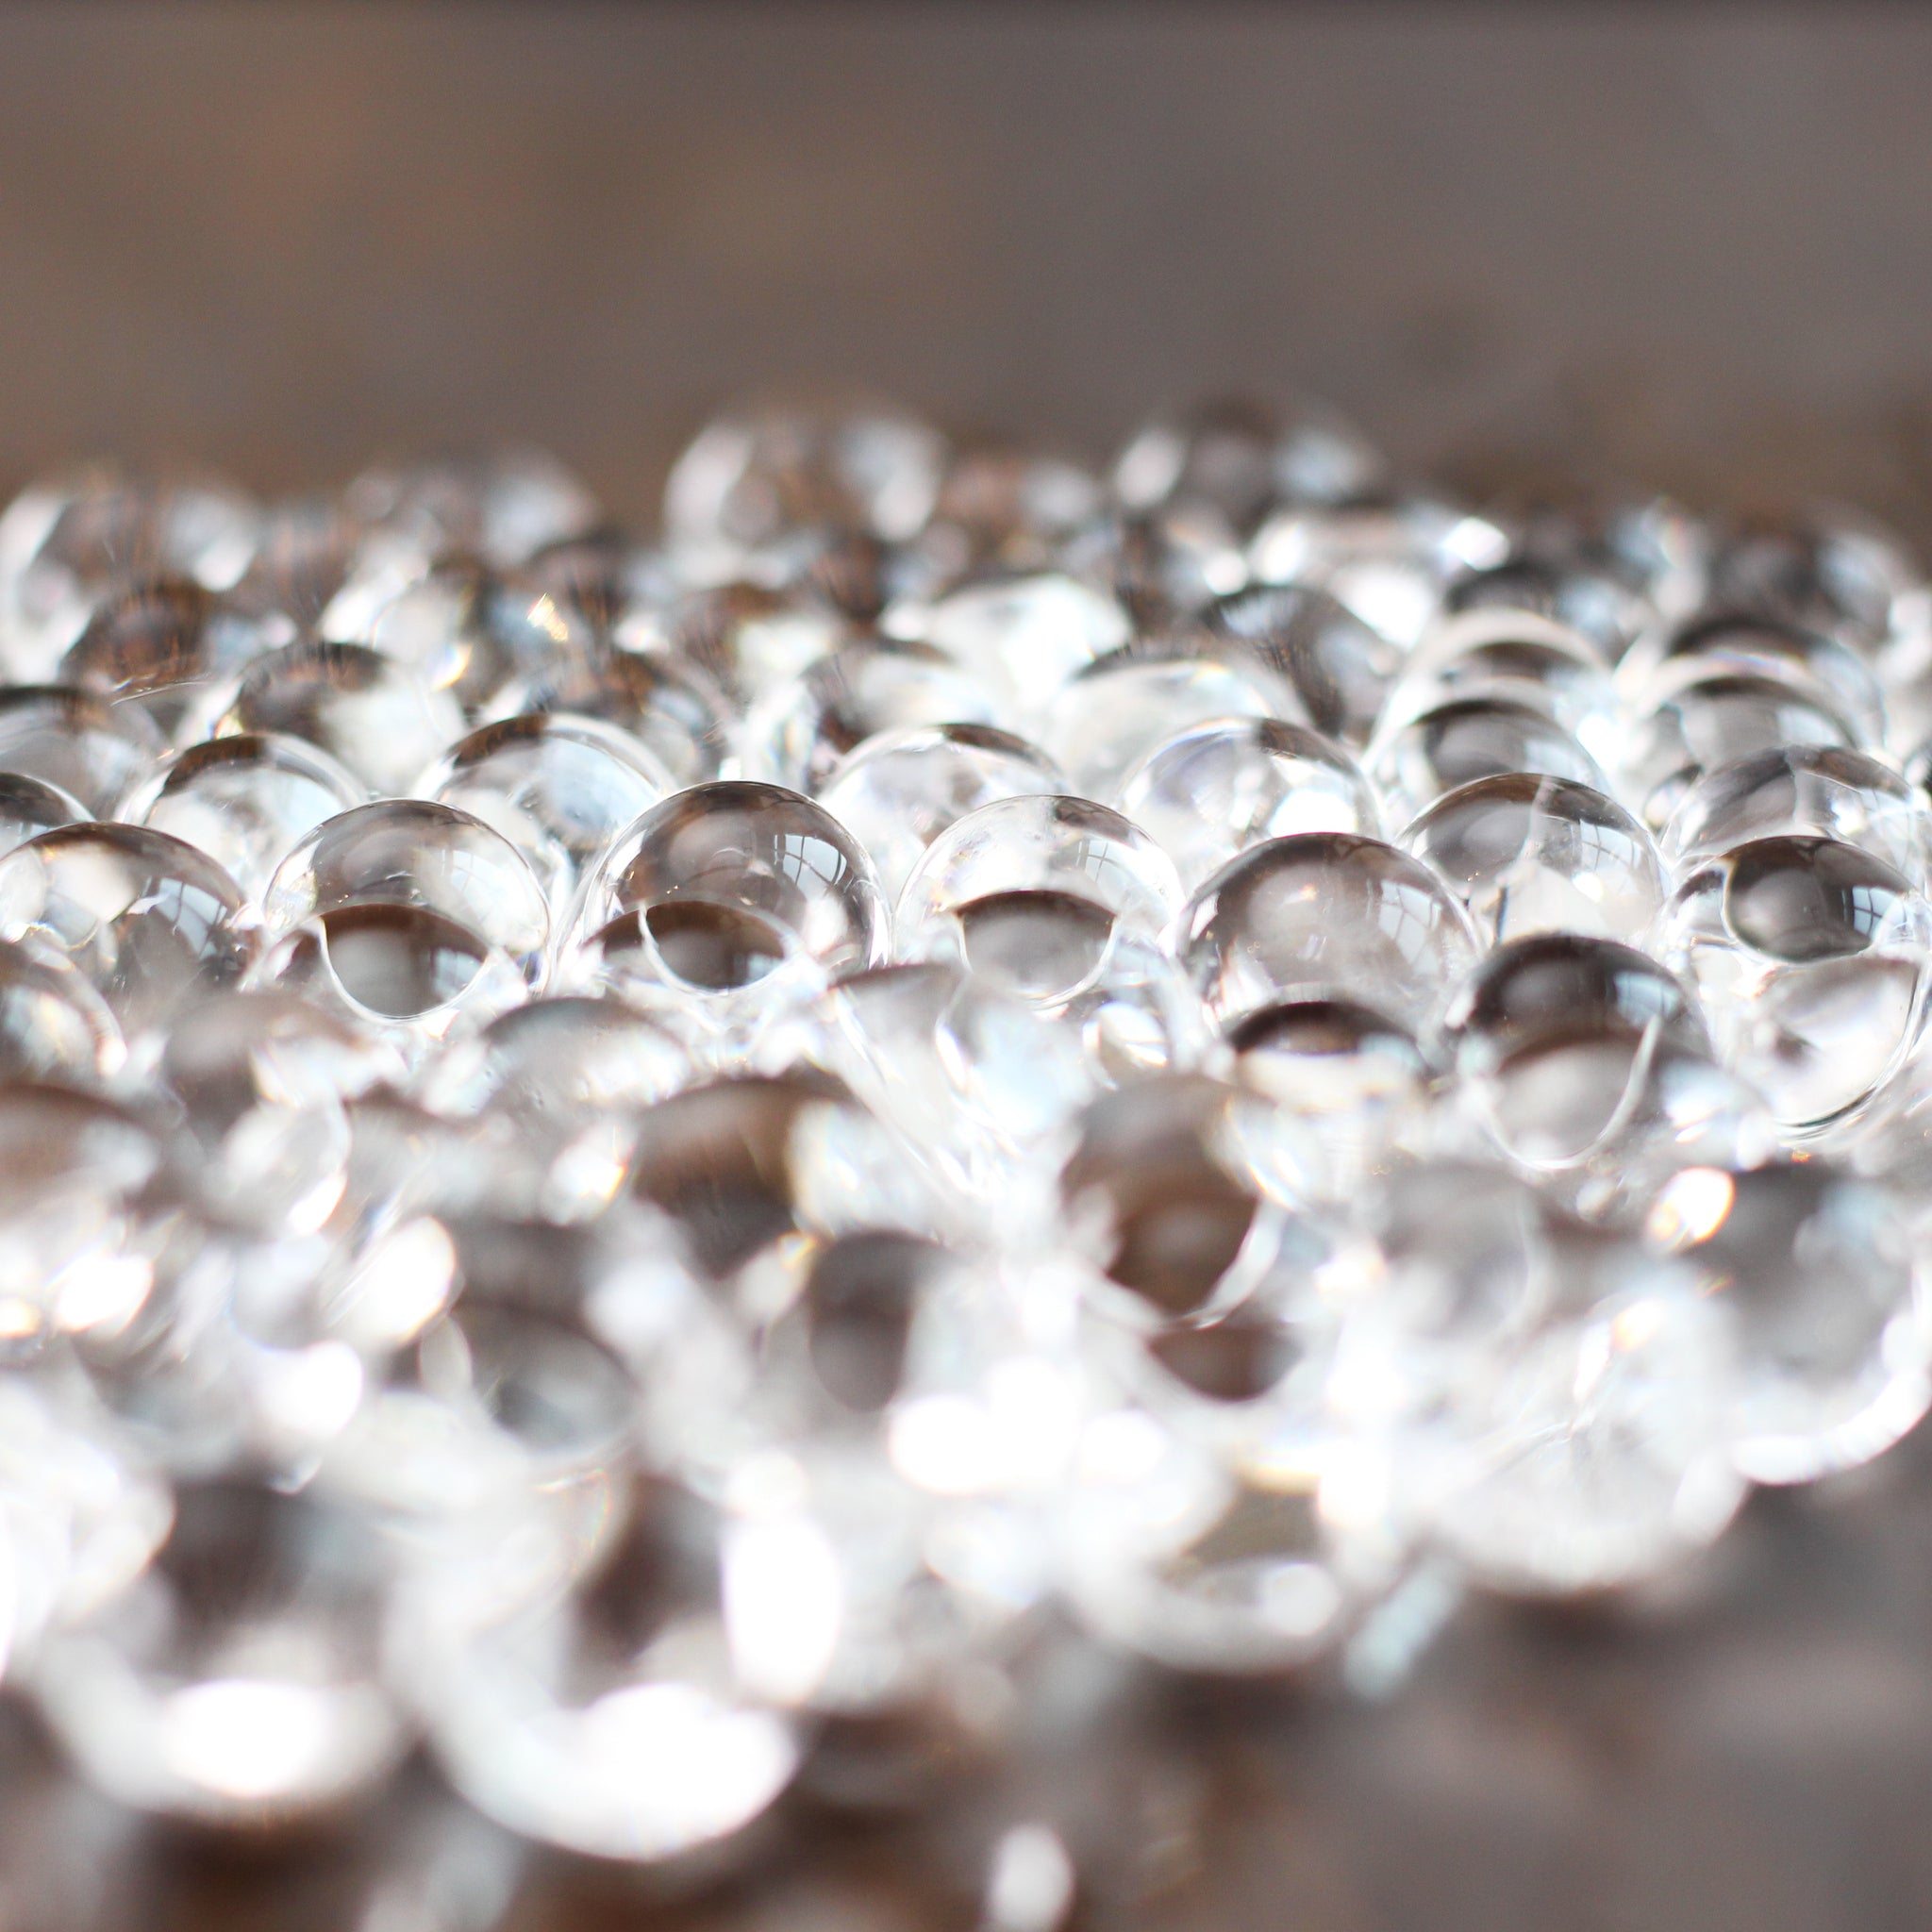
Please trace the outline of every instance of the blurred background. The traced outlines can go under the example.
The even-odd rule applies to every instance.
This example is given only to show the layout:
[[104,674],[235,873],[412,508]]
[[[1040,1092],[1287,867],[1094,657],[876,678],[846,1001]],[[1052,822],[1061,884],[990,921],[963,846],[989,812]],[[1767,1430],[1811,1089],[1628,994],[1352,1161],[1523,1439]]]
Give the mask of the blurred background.
[[518,437],[553,445],[627,519],[650,517],[668,458],[722,396],[777,383],[862,381],[962,427],[1031,432],[1100,455],[1151,405],[1206,385],[1286,384],[1330,395],[1404,459],[1475,477],[1564,451],[1698,492],[1846,493],[1932,530],[1932,226],[1923,212],[1932,168],[1932,17],[1855,6],[1006,6],[565,5],[31,6],[0,9],[0,484],[82,451],[202,460],[263,489],[332,481],[377,453]]
[[[0,491],[84,453],[215,466],[265,491],[333,483],[376,456],[529,440],[555,450],[625,520],[648,525],[674,453],[721,400],[780,384],[867,385],[959,427],[1034,436],[1100,458],[1154,405],[1202,388],[1288,387],[1331,397],[1403,461],[1480,491],[1573,463],[1714,499],[1854,498],[1932,540],[1932,14],[1854,6],[836,6],[24,5],[0,8]],[[1757,1500],[1717,1555],[1669,1601],[1552,1614],[1480,1607],[1384,1702],[1151,1689],[1117,1732],[1068,1730],[1066,1769],[1119,1847],[1091,1924],[1193,1932],[1917,1932],[1932,1921],[1932,1458],[1921,1440],[1857,1479]],[[175,1843],[92,1806],[11,1710],[0,1711],[0,1929],[92,1931],[422,1932],[443,1920],[356,1917],[364,1866],[439,1817],[433,1790],[388,1807],[375,1835],[300,1849],[294,1869]],[[714,1932],[934,1932],[953,1894],[928,1845],[822,1830],[786,1848],[758,1887],[682,1903],[593,1900],[540,1877],[505,1922],[525,1932],[651,1924]]]

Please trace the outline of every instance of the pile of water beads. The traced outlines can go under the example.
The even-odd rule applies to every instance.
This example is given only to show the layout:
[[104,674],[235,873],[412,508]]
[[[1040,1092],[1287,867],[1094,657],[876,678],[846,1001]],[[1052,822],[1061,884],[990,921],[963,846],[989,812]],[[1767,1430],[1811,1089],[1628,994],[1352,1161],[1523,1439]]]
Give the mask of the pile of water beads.
[[1657,1574],[1719,1536],[1750,1485],[1804,1482],[1880,1454],[1932,1403],[1932,1324],[1917,1259],[1932,1193],[1932,1060],[1919,1047],[1927,977],[1932,594],[1899,542],[1860,520],[1707,521],[1658,499],[1501,520],[1400,483],[1355,431],[1319,412],[1213,404],[1154,422],[1102,478],[1025,449],[958,447],[892,408],[753,409],[710,425],[675,465],[658,543],[627,541],[568,475],[532,456],[369,474],[331,499],[261,506],[229,488],[87,473],[29,489],[0,525],[0,1541],[7,1558],[7,1674],[95,1787],[140,1809],[238,1827],[325,1811],[376,1790],[419,1740],[475,1808],[523,1838],[610,1860],[671,1865],[732,1844],[795,1782],[854,1806],[904,1800],[863,1746],[933,1719],[997,1731],[1028,1630],[1054,1615],[1123,1652],[1190,1673],[1274,1674],[1352,1654],[1422,1577],[1530,1595],[1606,1591]]

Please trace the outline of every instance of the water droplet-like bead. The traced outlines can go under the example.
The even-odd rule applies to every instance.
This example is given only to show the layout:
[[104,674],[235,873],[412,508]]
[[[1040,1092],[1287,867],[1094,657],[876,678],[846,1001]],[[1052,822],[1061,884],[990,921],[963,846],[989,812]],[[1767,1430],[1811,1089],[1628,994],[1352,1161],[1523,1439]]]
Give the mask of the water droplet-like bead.
[[721,702],[690,670],[655,652],[601,649],[589,655],[563,654],[544,668],[502,689],[491,709],[499,720],[539,712],[567,712],[614,724],[636,740],[681,785],[693,785],[717,774],[727,749]]
[[1932,1317],[1907,1228],[1885,1191],[1815,1159],[1767,1164],[1749,1171],[1694,1167],[1673,1177],[1653,1204],[1648,1227],[1653,1242],[1694,1271],[1711,1303],[1729,1316],[1738,1365],[1724,1410],[1736,1467],[1747,1477],[1767,1484],[1803,1481],[1867,1461],[1892,1444],[1924,1415],[1932,1400]]
[[242,923],[242,894],[224,869],[192,846],[157,831],[119,824],[85,824],[51,830],[0,858],[0,936],[31,941],[67,956],[107,1003],[131,1042],[164,1027],[193,997],[238,984],[251,958],[251,937]]
[[1526,544],[1521,542],[1503,562],[1464,575],[1448,586],[1443,608],[1451,616],[1475,612],[1518,613],[1543,619],[1588,639],[1607,662],[1615,663],[1657,616],[1640,580],[1641,575],[1600,548],[1574,540],[1541,545],[1533,533]]
[[151,827],[193,845],[224,867],[252,905],[258,903],[276,867],[306,836],[325,821],[367,800],[367,789],[325,751],[299,739],[266,733],[240,733],[195,743],[174,755],[124,802],[120,815],[129,823]]
[[582,875],[622,829],[677,788],[675,780],[641,744],[615,725],[561,712],[534,712],[485,725],[451,748],[412,788],[420,795],[479,818],[517,848],[542,887],[558,922],[564,917]]
[[1695,987],[1726,1064],[1761,1091],[1777,1122],[1791,1130],[1817,1126],[1861,1107],[1900,1063],[1920,1024],[1932,909],[1906,875],[1861,848],[1812,836],[1754,840],[1704,865],[1688,876],[1659,920],[1658,956]]
[[138,703],[166,735],[172,735],[193,698],[210,680],[238,672],[266,646],[262,626],[222,603],[192,579],[162,578],[142,583],[105,603],[60,661],[60,681],[110,698]]
[[351,482],[343,495],[349,510],[361,524],[406,541],[427,556],[462,551],[478,555],[497,569],[517,568],[546,545],[580,537],[596,527],[600,510],[590,491],[555,458],[537,449],[508,449],[479,456],[456,457],[410,466],[370,470]]
[[1161,656],[1130,648],[1095,660],[1070,679],[1046,708],[1041,728],[1041,744],[1068,774],[1079,794],[1114,803],[1123,781],[1145,757],[1190,725],[1240,718],[1306,723],[1293,690],[1274,677],[1257,659],[1242,661],[1245,654],[1233,650],[1213,655]]
[[945,441],[926,425],[887,405],[825,403],[737,410],[712,422],[679,457],[667,482],[664,508],[665,534],[682,570],[693,580],[713,582],[794,571],[827,534],[860,533],[901,543],[917,535],[933,509],[946,460]]
[[895,903],[908,877],[935,839],[965,814],[1002,798],[1065,792],[1066,780],[1049,758],[1028,742],[992,726],[971,723],[942,723],[878,732],[858,744],[818,790],[818,801],[848,828],[871,855],[888,900]]
[[41,780],[77,800],[88,814],[110,814],[132,784],[147,774],[163,752],[162,739],[142,712],[65,686],[16,686],[0,690],[0,769]]
[[448,692],[427,688],[401,665],[366,646],[349,643],[298,642],[267,654],[251,664],[208,735],[275,734],[301,739],[325,752],[375,793],[387,797],[403,793],[420,772],[465,729],[462,709]]
[[[1129,642],[1129,618],[1117,600],[1060,573],[1045,572],[968,582],[918,612],[916,635],[963,666],[1024,728],[1038,722],[1059,689],[1089,663]],[[886,626],[898,632],[889,612]]]
[[1116,459],[1111,481],[1116,497],[1129,511],[1141,512],[1174,504],[1204,504],[1245,535],[1277,504],[1340,504],[1360,497],[1383,482],[1385,461],[1351,425],[1332,411],[1306,405],[1285,408],[1244,397],[1210,397],[1164,414],[1139,430]]
[[1546,711],[1601,762],[1616,749],[1616,703],[1609,669],[1596,647],[1578,634],[1548,621],[1514,611],[1479,610],[1444,618],[1420,641],[1389,696],[1387,723],[1428,710],[1438,704],[1476,695],[1511,699]]
[[57,786],[18,772],[0,771],[0,856],[47,830],[87,820],[92,814],[78,801]]
[[125,1059],[125,1046],[116,1019],[89,981],[64,954],[29,943],[0,941],[0,1081],[42,1081],[88,1088],[111,1079]]
[[1035,570],[1050,565],[1063,543],[1092,520],[1102,508],[1100,487],[1091,473],[1065,458],[1023,448],[982,446],[956,451],[947,466],[931,520],[918,541],[921,553],[950,581],[982,569]]
[[1686,793],[1707,773],[1756,755],[1789,746],[1855,747],[1853,728],[1820,700],[1797,692],[1781,680],[1716,671],[1683,683],[1651,708],[1627,721],[1612,764],[1620,791],[1654,832],[1660,833]]
[[1298,1000],[1258,1008],[1232,1027],[1224,1047],[1229,1079],[1283,1110],[1305,1129],[1301,1141],[1309,1160],[1306,1184],[1323,1199],[1347,1202],[1386,1171],[1424,1123],[1439,1070],[1411,1031],[1369,1008],[1341,998]]
[[854,626],[837,611],[802,591],[734,582],[692,592],[661,619],[652,613],[624,627],[619,641],[632,650],[660,645],[666,636],[673,655],[693,664],[710,683],[740,705],[749,705],[773,686],[793,678],[852,639]]
[[1324,833],[1272,840],[1234,858],[1198,891],[1179,921],[1180,958],[1213,1020],[1224,1026],[1283,999],[1343,999],[1367,1005],[1413,1028],[1425,1025],[1480,952],[1467,915],[1435,872],[1394,847],[1354,834]]
[[1159,635],[1186,625],[1214,600],[1243,589],[1248,581],[1247,562],[1240,537],[1225,519],[1207,506],[1196,503],[1141,514],[1100,517],[1062,547],[1060,565],[1116,600],[1139,635]]
[[498,1202],[558,1222],[574,1222],[602,1210],[624,1177],[635,1132],[634,1117],[689,1083],[692,1074],[689,1053],[671,1032],[614,1001],[567,996],[535,1001],[499,1016],[480,1032],[447,1048],[428,1068],[420,1089],[425,1103],[439,1112],[479,1122],[485,1154],[501,1154],[505,1176]]
[[833,816],[800,794],[762,782],[717,781],[675,793],[636,822],[588,875],[558,975],[563,984],[616,991],[697,1043],[730,1059],[749,1047],[749,1037],[786,1008],[817,992],[827,975],[881,961],[889,942],[888,911],[865,852]]
[[1687,791],[1664,831],[1661,849],[1679,875],[1752,840],[1807,834],[1859,847],[1915,880],[1924,877],[1928,825],[1924,805],[1896,771],[1863,753],[1832,746],[1798,745],[1771,749],[1709,771]]
[[1541,931],[1563,931],[1641,944],[1667,896],[1666,880],[1652,838],[1623,808],[1598,791],[1562,779],[1522,773],[1475,780],[1442,796],[1408,825],[1398,843],[1440,872],[1461,900],[1486,943],[1492,945]]
[[735,1659],[717,1511],[670,1484],[637,1477],[618,1500],[609,1545],[591,1572],[567,1596],[483,1623],[456,1602],[429,1598],[406,1654],[435,1751],[452,1783],[477,1808],[525,1836],[611,1860],[659,1865],[716,1848],[759,1817],[792,1778],[801,1754],[792,1720],[746,1692]]
[[1794,517],[1745,519],[1719,530],[1707,562],[1707,601],[1713,607],[1759,614],[1820,631],[1836,632],[1867,648],[1882,645],[1893,633],[1899,608],[1921,588],[1920,575],[1901,540],[1874,519],[1835,509]]
[[149,1570],[94,1613],[46,1642],[33,1674],[36,1698],[58,1737],[98,1788],[137,1808],[221,1824],[257,1824],[322,1810],[372,1790],[408,1748],[409,1726],[380,1681],[379,1660],[387,1565],[372,1533],[343,1508],[240,1480],[187,1484],[176,1494],[174,1525]]
[[1396,646],[1410,649],[1439,612],[1444,586],[1462,572],[1500,561],[1507,551],[1507,537],[1494,523],[1427,497],[1408,496],[1323,509],[1286,508],[1270,517],[1256,533],[1250,555],[1256,579],[1268,584],[1302,583],[1324,591]]
[[258,506],[226,484],[210,480],[142,480],[100,468],[30,487],[8,507],[0,524],[0,651],[13,678],[44,680],[104,600],[129,582],[159,575],[184,575],[211,591],[226,591],[242,577],[256,549],[261,518]]
[[1390,687],[1403,663],[1403,652],[1326,592],[1304,585],[1257,585],[1217,601],[1202,616],[1208,634],[1243,645],[1292,686],[1314,726],[1359,750],[1371,737]]
[[1884,742],[1886,723],[1884,698],[1874,672],[1850,645],[1837,638],[1757,615],[1719,612],[1700,615],[1673,629],[1648,633],[1634,645],[1617,668],[1618,691],[1627,705],[1648,707],[1669,699],[1683,684],[1721,672],[1769,678],[1849,722],[1867,745]]
[[1401,828],[1447,793],[1479,779],[1524,773],[1566,780],[1607,793],[1610,782],[1589,753],[1541,708],[1506,697],[1481,694],[1439,704],[1410,718],[1391,717],[1364,755],[1365,767],[1382,793],[1389,825]]
[[748,774],[815,794],[842,758],[878,733],[916,726],[955,724],[995,724],[992,696],[970,673],[931,645],[880,638],[856,641],[811,664],[795,677],[769,688],[749,712],[743,729],[744,762]]
[[1167,739],[1130,770],[1120,789],[1119,805],[1174,861],[1186,889],[1194,890],[1229,858],[1267,839],[1308,832],[1380,833],[1379,816],[1373,790],[1343,746],[1302,725],[1272,718],[1219,720],[1192,725]]

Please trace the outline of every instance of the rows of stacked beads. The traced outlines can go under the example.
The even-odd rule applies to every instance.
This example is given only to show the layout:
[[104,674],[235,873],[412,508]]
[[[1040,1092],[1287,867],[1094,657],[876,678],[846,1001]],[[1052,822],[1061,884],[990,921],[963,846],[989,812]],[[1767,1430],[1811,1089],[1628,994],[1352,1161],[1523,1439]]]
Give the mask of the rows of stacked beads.
[[1154,423],[1106,478],[1028,450],[959,448],[896,410],[746,411],[708,426],[675,466],[658,544],[628,542],[569,476],[534,457],[373,474],[329,500],[261,506],[226,488],[83,475],[27,491],[0,534],[0,1528],[12,1575],[8,1673],[94,1783],[132,1806],[225,1824],[306,1813],[375,1790],[419,1736],[473,1806],[525,1837],[623,1861],[677,1861],[734,1840],[796,1779],[860,1803],[854,1724],[924,1712],[996,1733],[1032,1634],[1058,1613],[1116,1649],[1185,1671],[1269,1674],[1352,1653],[1418,1577],[1538,1595],[1615,1589],[1680,1563],[1721,1533],[1750,1484],[1807,1481],[1881,1453],[1927,1408],[1932,1332],[1915,1253],[1932,1193],[1924,1009],[1932,598],[1898,542],[1851,516],[1752,525],[1631,498],[1501,520],[1399,484],[1356,433],[1320,413],[1214,405]]

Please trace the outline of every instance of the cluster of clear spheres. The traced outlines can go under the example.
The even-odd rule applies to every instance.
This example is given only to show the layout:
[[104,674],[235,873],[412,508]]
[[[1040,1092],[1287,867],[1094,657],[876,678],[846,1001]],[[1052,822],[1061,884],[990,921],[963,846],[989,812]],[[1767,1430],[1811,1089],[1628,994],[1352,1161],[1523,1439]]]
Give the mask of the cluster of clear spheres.
[[1103,475],[1055,454],[960,445],[893,406],[810,402],[723,416],[676,462],[658,539],[634,542],[553,462],[526,454],[370,473],[326,501],[263,505],[225,485],[84,471],[34,486],[0,518],[0,1503],[5,1673],[89,1780],[122,1804],[225,1830],[315,1817],[379,1790],[420,1742],[459,1797],[508,1836],[608,1862],[708,1871],[794,1789],[861,1808],[892,1778],[854,1770],[866,1739],[1010,1730],[1028,1637],[1055,1616],[1151,1668],[1274,1675],[1378,1641],[1412,1577],[1535,1597],[1616,1590],[1695,1560],[1755,1485],[1807,1482],[1881,1454],[1932,1406],[1932,1312],[1919,1258],[1932,1214],[1930,594],[1903,545],[1848,519],[1752,524],[1636,499],[1493,516],[1403,482],[1352,428],[1315,409],[1212,403],[1156,419]]

